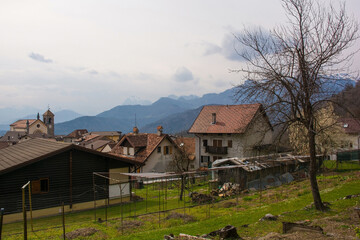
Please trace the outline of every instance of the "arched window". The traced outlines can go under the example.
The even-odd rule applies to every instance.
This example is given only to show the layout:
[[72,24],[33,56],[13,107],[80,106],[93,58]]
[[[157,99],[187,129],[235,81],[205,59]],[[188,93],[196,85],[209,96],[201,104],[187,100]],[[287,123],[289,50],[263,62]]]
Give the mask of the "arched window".
[[53,119],[49,118],[48,121],[48,123],[51,123],[51,120]]

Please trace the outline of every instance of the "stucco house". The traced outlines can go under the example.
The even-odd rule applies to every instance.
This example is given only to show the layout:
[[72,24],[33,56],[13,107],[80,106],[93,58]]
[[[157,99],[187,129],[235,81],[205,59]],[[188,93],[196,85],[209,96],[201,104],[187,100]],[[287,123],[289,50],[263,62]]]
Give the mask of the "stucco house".
[[360,119],[356,118],[340,118],[339,121],[343,130],[344,130],[345,134],[345,136],[342,142],[342,148],[347,150],[358,149],[360,148],[359,144],[360,142]]
[[267,153],[264,149],[272,143],[272,127],[261,104],[244,104],[242,105],[218,105],[204,106],[188,132],[196,135],[196,156],[198,167],[210,167],[214,160],[235,157],[250,157]]
[[157,133],[139,133],[138,127],[134,127],[133,132],[124,135],[121,139],[115,146],[110,153],[133,160],[140,163],[144,165],[137,171],[142,172],[165,172],[169,170],[169,165],[178,150],[178,146],[172,139],[168,134],[164,134],[162,126],[157,126]]

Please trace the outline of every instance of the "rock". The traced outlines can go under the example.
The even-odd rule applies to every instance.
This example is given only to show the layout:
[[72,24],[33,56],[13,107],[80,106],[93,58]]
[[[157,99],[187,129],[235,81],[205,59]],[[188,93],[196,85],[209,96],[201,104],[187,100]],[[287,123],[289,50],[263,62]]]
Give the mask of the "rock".
[[271,214],[267,214],[262,218],[258,220],[261,221],[266,221],[264,220],[271,221],[276,221],[278,217]]
[[228,225],[223,228],[219,230],[219,235],[220,239],[242,239],[237,233],[236,227],[235,227],[231,225]]
[[303,224],[287,222],[282,222],[283,226],[283,232],[284,234],[290,232],[296,231],[300,231],[317,232],[322,234],[324,233],[322,228],[319,226],[310,226]]
[[168,235],[165,235],[164,238],[166,240],[173,240],[174,239],[174,235],[172,234]]

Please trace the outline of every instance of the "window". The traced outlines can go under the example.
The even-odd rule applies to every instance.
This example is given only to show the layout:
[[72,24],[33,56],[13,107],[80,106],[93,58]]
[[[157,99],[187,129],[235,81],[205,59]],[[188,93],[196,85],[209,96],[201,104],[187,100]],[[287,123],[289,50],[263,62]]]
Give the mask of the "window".
[[169,153],[169,146],[164,146],[164,155],[170,154]]
[[161,146],[157,147],[157,153],[161,153],[161,147],[159,147]]
[[203,145],[204,147],[208,146],[208,140],[203,140]]
[[35,180],[31,181],[31,188],[32,194],[36,194],[45,193],[49,192],[49,179],[47,178],[42,178],[44,179]]
[[165,155],[172,154],[173,148],[172,150],[172,146],[164,146],[164,150],[163,148],[164,153],[163,154]]
[[128,148],[127,147],[123,147],[123,153],[124,155],[128,155]]
[[228,147],[231,148],[232,148],[232,140],[228,140]]
[[209,158],[211,157],[208,156],[201,156],[201,163],[208,163],[209,162]]
[[213,140],[213,146],[216,147],[222,147],[222,140]]

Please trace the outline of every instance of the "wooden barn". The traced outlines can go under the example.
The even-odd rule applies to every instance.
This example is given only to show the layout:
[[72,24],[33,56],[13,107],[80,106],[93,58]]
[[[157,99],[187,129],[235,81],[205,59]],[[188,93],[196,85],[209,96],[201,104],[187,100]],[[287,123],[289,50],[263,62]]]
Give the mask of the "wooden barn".
[[[4,222],[16,221],[21,219],[22,203],[22,186],[30,181],[33,216],[37,217],[49,215],[58,214],[60,205],[64,202],[66,211],[80,210],[92,208],[94,203],[94,172],[101,172],[112,179],[97,177],[96,184],[100,185],[100,190],[96,190],[97,206],[104,204],[106,199],[110,199],[110,204],[120,202],[120,196],[125,197],[129,197],[131,192],[130,186],[121,188],[119,181],[112,180],[116,178],[123,181],[123,184],[128,184],[128,178],[119,174],[114,174],[121,172],[128,173],[135,170],[138,163],[131,160],[85,148],[69,143],[58,142],[42,139],[32,139],[25,142],[10,146],[4,149],[0,149],[0,207],[5,209]],[[28,189],[26,199],[28,203]],[[120,193],[119,189],[124,191]]]

